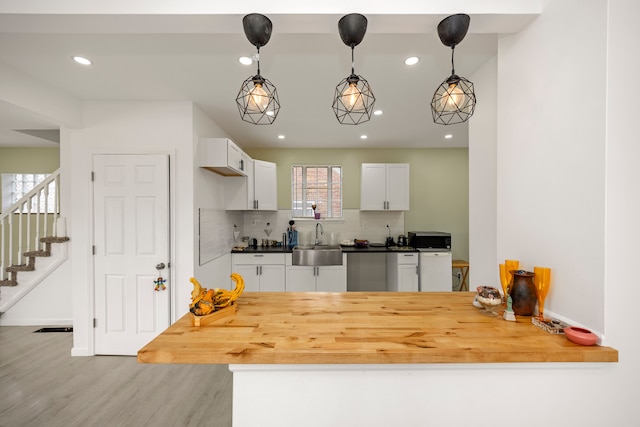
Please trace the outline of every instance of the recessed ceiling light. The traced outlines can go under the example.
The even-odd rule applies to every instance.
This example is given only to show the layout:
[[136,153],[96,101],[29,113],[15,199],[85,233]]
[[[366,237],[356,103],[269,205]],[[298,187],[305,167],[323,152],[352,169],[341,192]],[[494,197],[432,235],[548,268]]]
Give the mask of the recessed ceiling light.
[[285,139],[285,135],[278,135],[278,139],[283,140]]
[[361,134],[360,139],[366,139],[369,137],[366,135],[362,135]]
[[381,110],[376,110],[372,113],[375,115],[382,115],[383,113],[383,111]]
[[250,65],[254,62],[253,61],[251,57],[243,56],[241,57],[239,57],[238,60],[242,65]]
[[77,63],[83,65],[91,65],[92,63],[92,61],[87,58],[80,56],[73,56],[72,59]]
[[451,134],[447,134],[443,137],[446,139],[452,139],[453,137],[453,135]]
[[420,60],[419,58],[415,56],[413,56],[406,58],[404,61],[405,65],[409,65],[409,66],[417,64]]

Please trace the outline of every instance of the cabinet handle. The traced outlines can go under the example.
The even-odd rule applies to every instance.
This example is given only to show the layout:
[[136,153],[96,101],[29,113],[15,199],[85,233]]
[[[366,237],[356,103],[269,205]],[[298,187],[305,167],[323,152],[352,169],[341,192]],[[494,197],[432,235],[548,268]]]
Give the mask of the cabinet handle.
[[254,257],[262,257],[265,255],[261,254],[254,254]]
[[416,266],[416,275],[419,275],[419,266]]
[[262,266],[258,267],[260,268],[260,275],[262,275]]
[[256,266],[256,276],[257,276],[261,275],[259,273],[259,266]]
[[243,171],[244,171],[244,160],[242,159],[240,159],[239,166],[240,170]]

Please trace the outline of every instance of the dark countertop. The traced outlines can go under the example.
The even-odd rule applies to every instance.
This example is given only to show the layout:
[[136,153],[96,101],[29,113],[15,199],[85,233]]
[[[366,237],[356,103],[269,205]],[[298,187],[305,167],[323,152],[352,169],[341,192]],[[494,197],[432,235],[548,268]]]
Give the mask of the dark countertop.
[[[379,253],[410,252],[419,252],[415,249],[407,246],[401,247],[394,246],[390,247],[380,246],[370,246],[365,248],[347,247],[341,246],[342,252],[347,254],[354,253]],[[256,248],[248,247],[243,250],[232,250],[231,253],[246,253],[250,254],[263,253],[292,253],[292,250],[287,247],[267,247],[257,246]]]

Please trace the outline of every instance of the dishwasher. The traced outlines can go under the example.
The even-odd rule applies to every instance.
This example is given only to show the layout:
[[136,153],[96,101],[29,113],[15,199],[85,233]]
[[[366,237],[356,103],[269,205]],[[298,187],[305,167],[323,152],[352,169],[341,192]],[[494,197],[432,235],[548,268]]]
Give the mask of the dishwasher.
[[451,252],[436,252],[417,249],[420,251],[419,262],[419,289],[423,292],[452,292],[452,256]]
[[452,270],[451,234],[446,232],[408,232],[409,244],[419,251],[419,289],[423,292],[449,292],[453,291]]

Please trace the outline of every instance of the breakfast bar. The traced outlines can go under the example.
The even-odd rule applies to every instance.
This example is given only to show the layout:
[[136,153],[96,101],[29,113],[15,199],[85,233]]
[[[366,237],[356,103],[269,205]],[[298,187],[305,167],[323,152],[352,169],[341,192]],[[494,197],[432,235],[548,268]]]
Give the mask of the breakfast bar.
[[[417,425],[426,415],[415,407],[413,399],[422,396],[443,396],[459,375],[493,383],[509,377],[505,370],[557,369],[559,365],[591,370],[618,361],[618,350],[604,346],[581,346],[568,341],[563,335],[552,335],[532,325],[530,317],[518,317],[517,322],[506,322],[501,317],[488,315],[472,305],[474,293],[380,293],[353,292],[349,293],[245,293],[239,298],[237,312],[206,326],[194,327],[189,313],[138,352],[138,360],[142,363],[229,364],[234,376],[233,426],[327,425],[374,425],[367,422],[373,412],[379,421],[388,418],[390,425]],[[392,404],[403,413],[391,415],[385,402]],[[368,401],[366,414],[357,408]]]

